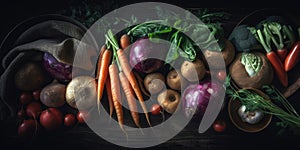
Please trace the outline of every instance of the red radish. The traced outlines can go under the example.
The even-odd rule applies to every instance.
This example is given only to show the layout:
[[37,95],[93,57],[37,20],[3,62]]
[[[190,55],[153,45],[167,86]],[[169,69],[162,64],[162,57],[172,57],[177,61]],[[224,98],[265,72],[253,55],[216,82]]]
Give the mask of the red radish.
[[64,117],[64,125],[68,127],[70,127],[74,125],[76,121],[76,119],[75,115],[71,114],[66,114]]
[[85,111],[80,111],[76,114],[78,115],[76,116],[79,123],[85,123],[85,120],[89,119],[89,113]]
[[28,120],[24,120],[20,126],[18,128],[18,134],[21,138],[28,139],[34,137],[36,135],[39,128],[39,126],[37,122],[34,120],[30,119]]
[[158,104],[153,104],[151,108],[151,112],[153,115],[157,115],[161,113],[162,113],[162,107]]
[[18,112],[18,114],[17,114],[19,118],[24,118],[26,115],[26,113],[24,109],[20,109]]
[[51,107],[52,108],[48,108],[43,111],[42,112],[40,115],[40,123],[46,130],[50,131],[59,130],[63,123],[63,115],[61,111],[57,108]]
[[41,103],[36,101],[33,101],[29,103],[26,108],[26,113],[28,117],[33,117],[35,119],[37,118],[40,112],[42,112],[42,107]]
[[38,101],[39,99],[40,101],[40,97],[41,89],[39,89],[32,92],[33,99]]
[[31,102],[32,98],[33,98],[31,93],[29,92],[22,92],[20,95],[19,99],[21,104],[27,104]]

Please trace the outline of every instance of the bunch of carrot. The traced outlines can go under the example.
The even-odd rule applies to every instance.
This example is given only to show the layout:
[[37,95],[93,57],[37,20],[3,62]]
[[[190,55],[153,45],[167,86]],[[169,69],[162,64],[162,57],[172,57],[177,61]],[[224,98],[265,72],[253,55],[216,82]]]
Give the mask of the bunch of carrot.
[[105,36],[107,41],[106,45],[102,47],[102,48],[98,62],[97,75],[98,80],[97,97],[97,103],[99,114],[100,110],[101,100],[103,96],[103,92],[106,87],[110,110],[110,116],[112,116],[114,110],[115,110],[118,122],[122,130],[125,131],[123,126],[124,122],[122,103],[121,89],[123,89],[131,114],[133,120],[136,126],[140,128],[139,115],[137,110],[136,97],[139,101],[144,113],[148,123],[151,126],[146,106],[144,102],[143,96],[136,78],[132,70],[127,57],[124,51],[130,44],[130,39],[127,35],[123,35],[120,39],[120,48],[116,38],[110,29]]

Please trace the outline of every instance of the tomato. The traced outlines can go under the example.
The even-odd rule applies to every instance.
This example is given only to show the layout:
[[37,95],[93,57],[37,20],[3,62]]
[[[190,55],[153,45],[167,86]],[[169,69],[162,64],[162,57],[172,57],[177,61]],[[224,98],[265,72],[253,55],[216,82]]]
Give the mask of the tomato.
[[39,89],[37,90],[36,90],[32,92],[33,98],[35,100],[40,100],[40,96],[41,90]]
[[153,115],[157,115],[161,113],[162,107],[158,104],[153,104],[151,108],[151,112]]
[[76,121],[76,118],[73,114],[69,113],[71,114],[66,114],[64,117],[64,125],[68,127],[70,127],[74,125]]
[[219,70],[216,75],[216,77],[219,81],[224,82],[226,79],[227,74],[225,70]]
[[218,119],[220,120],[216,120],[213,124],[213,129],[217,132],[224,132],[227,126],[225,121],[222,119]]
[[28,104],[30,101],[31,103],[31,101],[33,98],[31,93],[29,92],[22,92],[19,97],[20,103],[23,104]]
[[78,115],[76,116],[79,123],[85,123],[85,120],[89,119],[89,113],[85,111],[80,111],[76,114]]

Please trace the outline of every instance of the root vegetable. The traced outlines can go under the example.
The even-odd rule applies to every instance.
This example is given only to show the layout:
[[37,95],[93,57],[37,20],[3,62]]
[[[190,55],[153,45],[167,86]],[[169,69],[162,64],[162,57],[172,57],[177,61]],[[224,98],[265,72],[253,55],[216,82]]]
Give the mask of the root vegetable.
[[69,127],[73,126],[76,122],[76,118],[74,114],[68,113],[70,114],[66,114],[64,117],[64,125],[68,127]]
[[180,90],[185,87],[187,81],[183,77],[181,74],[182,73],[179,73],[175,70],[171,70],[168,74],[166,78],[167,85],[172,89],[176,90]]
[[233,80],[240,88],[252,87],[253,88],[260,88],[264,85],[268,85],[271,84],[274,75],[273,70],[271,65],[268,61],[266,57],[263,53],[259,52],[253,52],[255,55],[260,57],[262,61],[262,63],[260,71],[257,72],[254,76],[250,77],[246,70],[244,65],[241,62],[242,53],[237,54],[236,58],[235,59],[229,67],[229,73],[230,73]]
[[57,108],[53,108],[55,107],[51,108],[48,108],[43,111],[42,112],[40,115],[40,123],[46,130],[51,131],[59,130],[63,123],[63,115],[61,111]]
[[51,78],[47,75],[45,70],[43,70],[42,66],[37,62],[28,62],[21,66],[17,71],[15,75],[15,84],[17,88],[23,91],[32,91],[40,88],[49,83]]
[[26,113],[28,117],[34,117],[32,118],[36,119],[42,111],[42,107],[41,103],[36,101],[33,101],[29,103],[26,108]]
[[66,91],[66,100],[67,104],[76,109],[80,108],[81,109],[88,109],[91,107],[96,105],[97,95],[97,84],[95,78],[94,78],[90,76],[77,76],[71,80],[67,86]]
[[144,85],[147,91],[152,95],[152,94],[156,94],[160,92],[165,86],[165,79],[163,75],[164,74],[158,73],[151,73],[147,75],[146,75],[144,79]]
[[180,94],[177,92],[171,89],[167,89],[163,91],[158,95],[157,100],[160,106],[167,112],[171,114],[173,114],[177,109],[178,105],[180,101]]
[[[231,63],[235,57],[235,49],[231,41],[225,39],[225,46],[223,50],[221,51],[206,50],[204,53],[205,58],[211,69],[223,69]],[[222,61],[226,62],[225,63],[225,67],[221,65],[224,64]]]
[[56,82],[48,85],[43,88],[40,94],[40,99],[43,104],[49,107],[59,107],[63,106],[66,102],[65,97],[66,89],[66,85],[59,83]]
[[190,82],[194,82],[200,80],[201,80],[205,77],[206,71],[205,65],[204,64],[202,60],[198,59],[196,59],[196,60],[192,62],[188,61],[184,61],[181,66],[181,72],[182,76]]

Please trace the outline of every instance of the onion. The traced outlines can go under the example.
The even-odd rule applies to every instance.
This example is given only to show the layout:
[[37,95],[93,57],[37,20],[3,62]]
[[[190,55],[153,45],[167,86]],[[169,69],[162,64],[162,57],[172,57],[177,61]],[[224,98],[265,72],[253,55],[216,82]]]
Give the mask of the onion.
[[164,50],[168,49],[161,43],[156,43],[152,42],[147,38],[141,38],[137,40],[137,41],[133,43],[131,48],[130,51],[130,63],[133,68],[140,72],[145,73],[150,73],[155,71],[162,67],[167,51]]
[[218,96],[218,94],[221,90],[225,90],[222,86],[222,85],[216,82],[213,82],[209,80],[204,80],[206,81],[203,81],[198,84],[191,84],[186,87],[183,93],[182,98],[183,110],[186,116],[189,117],[193,116],[194,115],[198,115],[202,116],[204,113],[209,102],[211,96]]
[[45,52],[43,56],[43,63],[44,67],[53,77],[59,81],[63,82],[67,82],[71,80],[72,78],[72,65],[66,64],[58,61],[52,54]]

